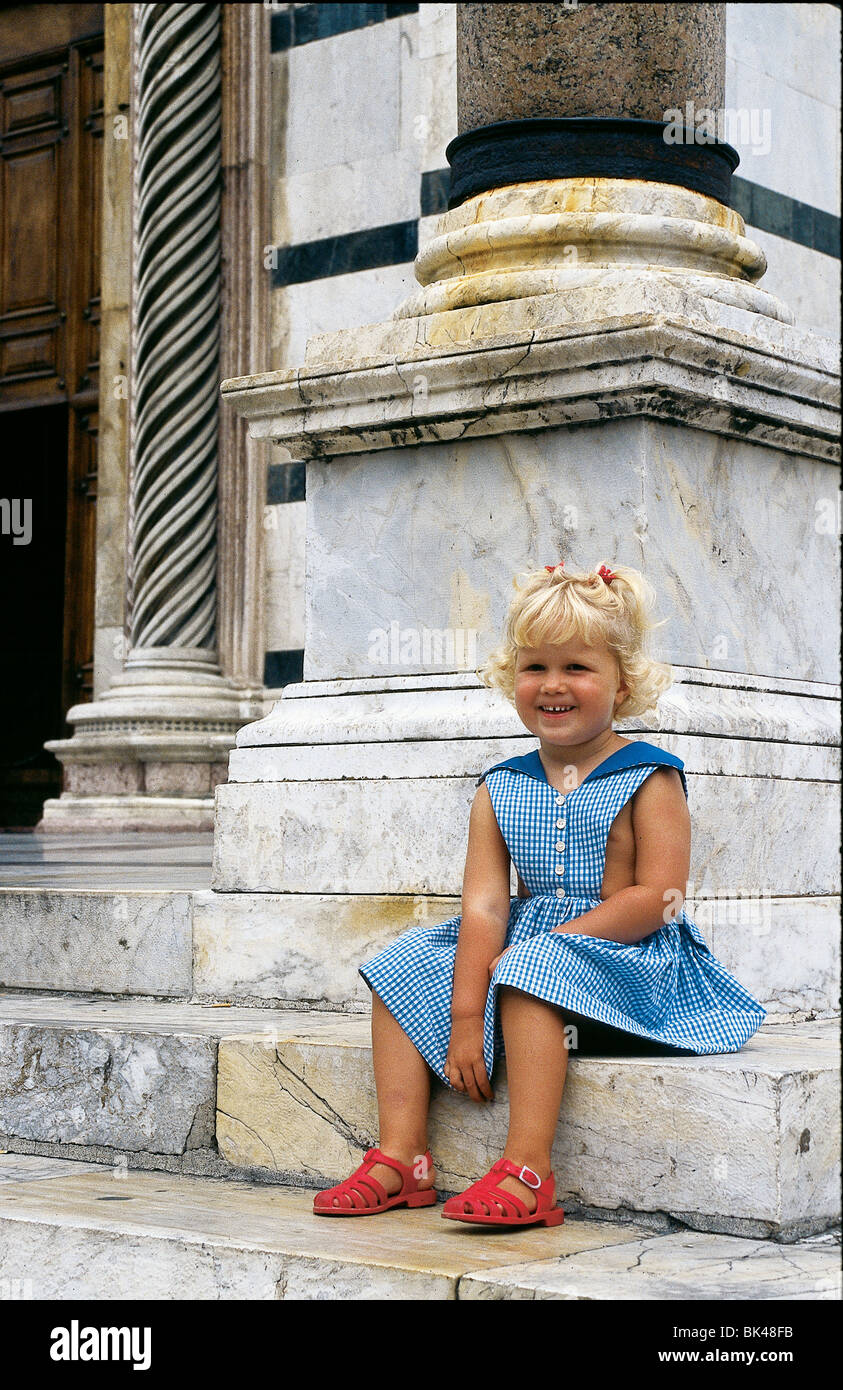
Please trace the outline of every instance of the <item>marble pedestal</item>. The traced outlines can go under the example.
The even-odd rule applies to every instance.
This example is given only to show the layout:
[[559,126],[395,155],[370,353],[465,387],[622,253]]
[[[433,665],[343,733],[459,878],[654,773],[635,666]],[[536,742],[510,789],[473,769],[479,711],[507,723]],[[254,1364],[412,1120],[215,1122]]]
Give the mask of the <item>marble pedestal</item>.
[[[675,666],[676,684],[661,700],[657,717],[622,722],[619,732],[650,739],[686,761],[694,829],[690,893],[699,920],[717,927],[717,953],[778,1012],[827,1012],[836,1008],[837,966],[835,912],[838,751],[836,533],[828,523],[837,473],[806,433],[801,454],[664,418],[630,415],[619,419],[369,451],[310,462],[308,481],[308,618],[305,681],[289,688],[268,717],[239,731],[226,785],[217,788],[213,884],[220,903],[207,911],[201,987],[223,995],[360,1007],[353,963],[417,920],[442,920],[458,909],[469,809],[478,773],[500,758],[536,746],[508,704],[481,685],[473,671],[423,666],[423,631],[458,634],[476,666],[490,646],[505,610],[511,573],[565,556],[586,564],[603,558],[642,568],[654,584],[669,622],[659,633],[659,654]],[[771,943],[787,941],[798,969],[775,987],[770,982]],[[264,924],[245,950],[238,944],[248,915]],[[256,895],[273,894],[273,929]],[[809,924],[832,895],[819,935]],[[302,895],[308,895],[307,927],[301,932]],[[224,898],[239,898],[235,915]]]
[[[564,189],[536,185],[478,198],[449,214],[416,268],[423,288],[386,323],[311,339],[303,367],[223,382],[222,393],[248,420],[253,437],[271,439],[308,464],[305,680],[288,688],[269,716],[239,731],[226,785],[216,789],[214,891],[223,895],[327,895],[324,929],[330,940],[340,898],[360,921],[379,895],[410,895],[423,915],[460,892],[470,800],[478,773],[503,756],[535,747],[511,707],[480,684],[474,670],[498,638],[515,572],[565,558],[585,567],[605,561],[640,567],[655,586],[666,625],[658,631],[653,653],[674,665],[677,679],[654,717],[619,724],[620,733],[651,739],[686,761],[694,826],[690,894],[715,921],[734,900],[788,901],[799,932],[816,902],[838,892],[835,854],[838,751],[837,359],[833,345],[793,326],[787,307],[755,287],[765,263],[736,214],[701,196],[655,189],[648,213],[641,186],[570,180]],[[769,947],[737,922],[733,932],[747,982]],[[811,971],[807,955],[793,973],[792,1008],[804,1008]],[[270,951],[254,964],[258,995],[280,974]],[[836,969],[828,935],[819,970],[828,984]],[[583,248],[573,264],[565,253],[571,240]],[[343,959],[347,941],[339,931],[334,956]]]

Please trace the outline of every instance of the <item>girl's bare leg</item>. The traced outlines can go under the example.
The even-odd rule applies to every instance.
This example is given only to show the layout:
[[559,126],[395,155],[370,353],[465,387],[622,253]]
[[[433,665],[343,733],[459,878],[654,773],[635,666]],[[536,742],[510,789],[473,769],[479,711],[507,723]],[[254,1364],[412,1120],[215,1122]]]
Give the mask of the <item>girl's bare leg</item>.
[[[430,1094],[430,1069],[424,1059],[377,994],[372,990],[372,1029],[373,1063],[379,1115],[379,1147],[386,1154],[408,1165],[414,1165],[427,1151],[427,1122]],[[388,1193],[397,1192],[403,1183],[400,1174],[381,1163],[371,1168],[371,1176],[381,1183]],[[432,1187],[436,1177],[431,1167],[427,1177],[418,1179],[420,1188]]]
[[[560,1009],[522,991],[503,985],[499,991],[500,1016],[505,1045],[509,1100],[509,1126],[504,1157],[530,1168],[544,1180],[551,1173],[551,1151],[567,1072],[568,1052],[565,1035],[566,1017]],[[536,1207],[536,1193],[516,1177],[507,1176],[497,1185],[522,1199],[530,1212]]]

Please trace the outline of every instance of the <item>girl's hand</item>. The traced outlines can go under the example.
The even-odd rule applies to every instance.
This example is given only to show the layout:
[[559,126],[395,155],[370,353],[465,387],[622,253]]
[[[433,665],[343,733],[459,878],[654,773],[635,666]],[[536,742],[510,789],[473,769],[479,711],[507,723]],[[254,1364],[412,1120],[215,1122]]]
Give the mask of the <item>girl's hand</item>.
[[490,963],[488,969],[490,979],[498,963],[511,947],[507,947],[505,950],[495,957]]
[[493,1100],[494,1096],[488,1077],[483,1056],[483,1038],[484,1024],[483,1015],[453,1020],[447,1056],[443,1067],[450,1085],[456,1090],[469,1094],[474,1101]]

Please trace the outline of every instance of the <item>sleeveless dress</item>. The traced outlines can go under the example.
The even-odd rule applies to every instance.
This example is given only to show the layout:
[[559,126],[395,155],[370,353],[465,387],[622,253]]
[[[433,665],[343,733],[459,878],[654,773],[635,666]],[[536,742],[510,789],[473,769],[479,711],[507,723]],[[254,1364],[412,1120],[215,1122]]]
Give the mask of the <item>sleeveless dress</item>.
[[[537,750],[496,763],[478,779],[478,786],[485,780],[500,830],[529,896],[511,898],[505,945],[512,948],[494,969],[485,1006],[483,1053],[488,1076],[504,1050],[496,1002],[498,987],[508,985],[628,1035],[692,1054],[737,1052],[764,1021],[767,1011],[718,961],[685,910],[639,943],[627,944],[552,928],[573,921],[600,903],[609,828],[623,806],[659,765],[678,769],[688,799],[683,760],[651,744],[638,740],[611,754],[570,793],[561,793],[549,784]],[[368,986],[378,994],[437,1076],[448,1085],[443,1069],[451,1032],[450,1007],[460,914],[436,926],[413,926],[358,970]]]

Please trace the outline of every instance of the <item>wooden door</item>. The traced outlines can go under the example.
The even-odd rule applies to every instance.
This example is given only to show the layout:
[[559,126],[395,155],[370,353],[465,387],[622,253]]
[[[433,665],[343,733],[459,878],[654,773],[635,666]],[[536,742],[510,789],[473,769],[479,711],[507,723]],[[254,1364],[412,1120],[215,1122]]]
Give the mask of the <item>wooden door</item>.
[[103,110],[102,5],[26,5],[0,10],[0,520],[30,503],[33,533],[27,545],[12,535],[10,520],[0,534],[0,648],[9,654],[0,697],[0,828],[28,828],[39,820],[43,801],[61,791],[61,764],[42,748],[47,739],[72,735],[65,716],[70,706],[92,698],[94,621]]

